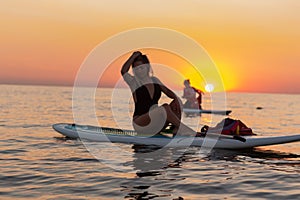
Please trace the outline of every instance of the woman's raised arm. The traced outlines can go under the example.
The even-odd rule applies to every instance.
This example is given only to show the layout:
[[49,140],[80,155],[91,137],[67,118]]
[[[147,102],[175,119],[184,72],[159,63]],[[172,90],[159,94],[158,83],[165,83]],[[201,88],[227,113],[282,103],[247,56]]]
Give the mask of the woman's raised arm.
[[133,53],[123,65],[121,71],[122,76],[128,72],[130,68],[130,67],[132,64],[135,58],[136,58],[141,55],[142,55],[141,52],[137,51]]

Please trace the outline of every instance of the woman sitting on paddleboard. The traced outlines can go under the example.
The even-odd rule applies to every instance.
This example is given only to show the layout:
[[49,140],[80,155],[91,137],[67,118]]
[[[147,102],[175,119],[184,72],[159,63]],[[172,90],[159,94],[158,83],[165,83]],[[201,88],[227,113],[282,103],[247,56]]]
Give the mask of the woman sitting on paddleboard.
[[[183,133],[191,135],[196,133],[192,129],[181,123],[181,102],[179,98],[156,77],[150,75],[151,66],[147,56],[138,51],[135,51],[124,64],[121,70],[121,73],[125,81],[129,86],[132,92],[135,105],[135,108],[133,116],[133,126],[136,131],[140,134],[144,134],[151,135],[159,133],[162,130],[170,123],[174,126],[173,132],[174,136],[178,131],[181,135]],[[161,96],[162,91],[165,95],[174,100],[169,104],[164,104],[158,107],[158,102]],[[134,76],[128,73],[131,65]]]

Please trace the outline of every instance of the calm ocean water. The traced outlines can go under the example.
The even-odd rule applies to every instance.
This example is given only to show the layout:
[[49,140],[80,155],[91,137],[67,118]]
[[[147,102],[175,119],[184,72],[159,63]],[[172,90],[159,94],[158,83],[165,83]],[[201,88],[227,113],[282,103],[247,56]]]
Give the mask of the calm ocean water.
[[[208,154],[201,153],[200,148],[192,147],[186,149],[168,148],[153,157],[156,148],[126,144],[92,143],[82,142],[78,140],[67,140],[51,128],[52,124],[63,122],[73,122],[72,103],[72,87],[65,87],[0,85],[0,107],[1,111],[0,126],[1,137],[0,142],[0,199],[101,199],[225,199],[300,199],[300,142],[294,143],[270,146],[244,151],[213,150]],[[300,95],[266,94],[234,93],[227,93],[227,109],[232,110],[231,117],[241,119],[259,135],[281,135],[300,134]],[[103,126],[127,128],[132,129],[129,116],[133,106],[127,103],[131,103],[129,89],[98,89],[95,96],[95,112],[98,122]],[[196,129],[206,124],[223,119],[225,116],[215,116],[204,114],[200,117],[184,117],[183,121]],[[203,100],[203,107],[208,108],[211,101],[210,96],[206,94]],[[84,119],[88,125],[92,120],[87,117]],[[85,116],[86,109],[78,109]]]

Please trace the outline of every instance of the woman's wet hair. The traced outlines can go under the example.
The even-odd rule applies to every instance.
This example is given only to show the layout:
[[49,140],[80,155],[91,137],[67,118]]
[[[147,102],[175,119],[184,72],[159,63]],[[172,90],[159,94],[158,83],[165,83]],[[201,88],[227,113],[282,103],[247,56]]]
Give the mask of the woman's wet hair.
[[142,55],[138,56],[138,57],[134,59],[133,63],[139,61],[140,61],[144,64],[149,64],[150,62],[147,56],[145,55]]
[[142,65],[147,65],[148,73],[150,72],[152,75],[153,77],[153,73],[152,68],[150,64],[150,62],[147,56],[145,55],[141,55],[137,57],[136,57],[133,62],[132,65],[133,68],[138,66],[134,66],[134,63],[137,62],[141,62],[144,64]]
[[148,73],[152,74],[150,75],[153,76],[153,72],[152,68],[150,64],[150,62],[147,56],[142,54],[143,55],[141,55],[134,59],[132,66],[133,67],[137,67],[133,65],[135,64],[134,63],[139,61],[148,66]]

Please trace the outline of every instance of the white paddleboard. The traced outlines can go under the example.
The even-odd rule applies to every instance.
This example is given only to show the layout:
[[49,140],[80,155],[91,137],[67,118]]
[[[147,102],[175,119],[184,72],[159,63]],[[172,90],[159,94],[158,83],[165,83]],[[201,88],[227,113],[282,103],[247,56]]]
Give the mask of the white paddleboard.
[[287,143],[300,141],[300,134],[287,136],[275,136],[271,137],[253,136],[245,136],[246,141],[244,142],[231,138],[223,136],[217,137],[209,137],[211,136],[201,137],[177,136],[175,138],[164,136],[138,136],[135,131],[101,127],[85,125],[79,125],[63,123],[53,124],[53,129],[65,136],[72,138],[84,140],[88,140],[98,142],[115,142],[120,143],[141,144],[145,145],[170,146],[203,146],[207,145],[214,144],[214,148],[221,149],[240,149],[251,148],[255,147]]

